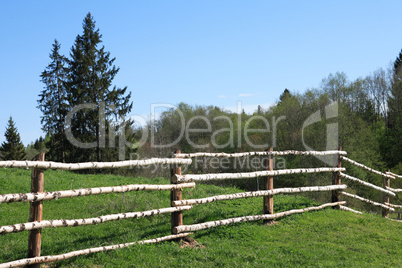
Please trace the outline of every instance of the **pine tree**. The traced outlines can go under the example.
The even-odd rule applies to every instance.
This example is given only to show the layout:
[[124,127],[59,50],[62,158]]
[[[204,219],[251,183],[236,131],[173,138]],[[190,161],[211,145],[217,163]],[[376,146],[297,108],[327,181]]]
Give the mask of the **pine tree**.
[[2,152],[2,156],[3,160],[23,160],[25,156],[26,155],[24,146],[21,141],[20,136],[13,120],[12,117],[10,117],[6,131],[4,135],[6,139],[6,141],[2,143],[0,150]]
[[401,50],[398,57],[396,59],[394,63],[394,73],[396,76],[399,72],[400,73],[402,65],[402,50]]
[[49,147],[48,158],[55,161],[65,162],[65,153],[68,142],[65,136],[64,128],[65,120],[68,110],[67,94],[65,86],[68,70],[66,66],[67,60],[64,56],[59,53],[60,49],[60,45],[56,39],[55,41],[50,56],[51,62],[41,74],[41,80],[45,85],[43,91],[39,94],[38,107],[43,113],[41,117],[42,128],[51,139],[47,142],[47,147]]
[[293,96],[292,95],[288,89],[286,87],[284,91],[282,94],[281,93],[279,100],[280,98],[280,103],[281,103],[285,101],[289,98]]
[[[68,95],[70,107],[71,108],[81,104],[95,104],[97,109],[82,109],[75,113],[70,126],[69,126],[75,139],[87,143],[96,143],[95,149],[74,148],[74,152],[71,156],[71,161],[100,161],[111,157],[102,157],[101,150],[106,154],[111,150],[101,149],[105,147],[100,140],[105,140],[106,126],[114,124],[109,123],[113,118],[122,120],[132,110],[132,102],[130,102],[131,93],[126,94],[127,87],[121,89],[116,86],[112,87],[112,81],[120,69],[113,65],[115,58],[111,58],[110,52],[106,52],[104,46],[100,47],[102,36],[96,28],[94,19],[89,12],[83,21],[83,34],[76,37],[75,43],[71,50],[70,56],[69,67]],[[104,114],[104,118],[99,117],[99,110]]]

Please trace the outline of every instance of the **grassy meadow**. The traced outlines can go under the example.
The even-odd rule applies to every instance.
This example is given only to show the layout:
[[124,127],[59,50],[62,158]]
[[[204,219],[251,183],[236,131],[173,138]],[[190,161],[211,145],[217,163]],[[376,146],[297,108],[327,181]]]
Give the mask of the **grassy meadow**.
[[[378,215],[365,213],[361,215],[329,208],[321,211],[293,215],[277,220],[277,224],[268,226],[258,222],[243,223],[195,232],[192,236],[201,246],[193,248],[180,247],[176,242],[169,241],[150,245],[135,245],[124,249],[87,255],[47,264],[47,267],[232,267],[265,267],[269,266],[290,267],[401,267],[402,257],[402,224],[382,218]],[[76,250],[155,238],[170,234],[170,213],[152,217],[137,219],[128,219],[95,225],[61,228],[48,228],[42,230],[42,255],[56,255]],[[144,191],[119,194],[112,194],[62,199],[44,202],[44,219],[67,219],[86,218],[118,213],[140,211],[161,208],[170,206],[170,193],[166,191],[155,192]],[[45,191],[50,191],[105,186],[113,186],[129,184],[169,184],[167,178],[132,178],[113,175],[87,175],[68,172],[47,170],[45,174]],[[183,212],[185,224],[189,224],[240,216],[262,214],[262,197],[227,201],[222,201],[204,205],[195,205],[192,210]],[[26,257],[28,232],[0,235],[0,263],[8,262]],[[30,192],[30,170],[16,169],[0,169],[0,194]],[[24,203],[0,204],[0,226],[26,222],[29,214],[29,203]],[[318,203],[305,197],[294,195],[279,195],[274,197],[274,207],[276,212],[317,205]],[[236,188],[197,184],[196,188],[183,190],[184,199],[239,192]]]

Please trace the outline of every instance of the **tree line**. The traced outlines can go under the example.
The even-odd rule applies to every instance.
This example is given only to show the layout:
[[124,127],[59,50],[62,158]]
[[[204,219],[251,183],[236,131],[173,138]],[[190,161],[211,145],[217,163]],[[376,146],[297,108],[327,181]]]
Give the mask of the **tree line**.
[[[309,89],[302,93],[293,92],[285,89],[275,104],[265,110],[261,106],[252,114],[233,112],[214,106],[193,106],[183,103],[162,113],[159,119],[148,124],[146,132],[151,133],[136,153],[141,157],[166,157],[176,148],[180,148],[182,152],[223,152],[228,153],[264,150],[271,146],[276,150],[318,150],[337,149],[339,145],[348,153],[348,157],[375,169],[383,171],[389,170],[402,175],[402,106],[402,74],[400,65],[401,53],[390,70],[379,69],[363,78],[350,81],[345,73],[331,74],[323,79],[319,87]],[[230,159],[228,165],[205,159],[194,159],[192,165],[184,172],[191,173],[255,171],[265,169],[262,165],[249,165],[245,163],[260,163],[257,157],[244,160]],[[300,174],[285,176],[275,180],[275,187],[298,187],[316,185],[328,185],[332,183],[329,174]],[[288,168],[313,167],[329,165],[314,157],[287,156],[274,158],[275,169]],[[349,174],[376,185],[382,185],[382,178],[350,165],[345,164]],[[239,180],[221,182],[247,190],[262,189],[262,178],[253,180]],[[382,195],[375,191],[349,181],[353,193],[381,202]],[[309,197],[321,201],[328,201],[327,193],[315,193]],[[144,129],[136,129],[133,136],[139,141],[144,135]],[[366,209],[366,205],[352,200],[348,200],[355,207]],[[402,183],[399,179],[392,183],[394,188],[402,188]],[[334,131],[338,132],[334,140],[326,139]],[[180,133],[184,125],[189,130],[203,130]],[[311,124],[306,124],[315,114],[318,119]],[[329,108],[337,109],[332,115]],[[174,143],[174,146],[163,146]]]
[[[338,144],[353,155],[362,160],[376,163],[377,167],[382,169],[395,167],[402,164],[402,138],[401,107],[402,99],[401,80],[402,74],[396,64],[394,69],[387,71],[379,69],[366,77],[350,81],[345,73],[331,74],[322,80],[320,87],[310,89],[303,93],[292,92],[285,89],[276,104],[266,109],[259,108],[252,114],[230,112],[215,106],[193,106],[183,103],[162,113],[159,119],[148,125],[148,133],[155,133],[139,150],[140,153],[154,155],[158,154],[167,155],[171,148],[152,148],[151,143],[158,145],[169,144],[173,142],[185,152],[207,151],[228,153],[263,149],[272,145],[278,150],[305,150],[306,144],[310,147],[319,150],[326,150],[326,125],[338,122],[339,139]],[[320,121],[303,129],[303,125],[309,117],[319,110]],[[337,103],[337,111],[336,118],[326,117],[326,106]],[[187,133],[178,141],[184,120],[184,126],[193,129],[200,129],[205,131]],[[138,140],[142,135],[142,129],[134,133]],[[270,129],[264,133],[260,132],[264,129]]]

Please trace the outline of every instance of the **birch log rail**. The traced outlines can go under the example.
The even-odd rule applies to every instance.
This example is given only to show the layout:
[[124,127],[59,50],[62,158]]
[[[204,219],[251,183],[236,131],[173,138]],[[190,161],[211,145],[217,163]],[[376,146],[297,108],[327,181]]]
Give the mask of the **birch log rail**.
[[402,175],[400,175],[393,173],[389,171],[387,171],[386,174],[390,175],[396,178],[402,178]]
[[131,167],[152,165],[161,164],[179,164],[190,165],[193,161],[190,159],[185,159],[163,158],[150,158],[152,159],[136,160],[131,160],[116,162],[96,162],[74,163],[64,163],[44,161],[43,162],[33,161],[0,161],[0,167],[9,168],[33,168],[48,169],[71,170],[94,169],[116,168]]
[[349,163],[362,168],[368,170],[368,171],[381,176],[388,178],[395,179],[395,177],[381,172],[368,167],[355,161],[343,156],[341,156],[341,160],[344,160]]
[[165,213],[170,213],[178,211],[189,210],[193,207],[191,206],[183,206],[179,207],[173,207],[157,209],[139,212],[131,212],[115,214],[107,215],[91,218],[84,219],[60,220],[46,220],[33,222],[29,222],[21,224],[17,224],[4,226],[0,226],[0,234],[11,233],[39,229],[54,227],[72,227],[86,225],[91,225],[112,221],[131,218],[138,218],[157,215]]
[[370,183],[364,181],[349,175],[345,174],[341,172],[340,171],[340,176],[342,177],[350,180],[372,188],[385,193],[392,196],[396,196],[396,194],[389,190],[387,190],[385,189]]
[[252,178],[266,176],[275,176],[288,174],[311,173],[328,172],[332,172],[345,171],[345,168],[332,168],[324,167],[322,168],[312,168],[292,169],[288,169],[269,171],[259,171],[243,173],[221,173],[199,174],[195,174],[177,175],[174,177],[177,182],[202,181],[216,180],[235,179],[239,179]]
[[47,200],[55,200],[63,198],[67,198],[83,196],[104,194],[113,193],[123,193],[131,191],[141,191],[145,190],[152,191],[157,191],[178,189],[189,188],[195,188],[195,182],[190,183],[161,185],[140,184],[132,185],[115,186],[105,187],[89,188],[70,190],[62,191],[58,191],[39,193],[26,193],[4,194],[0,195],[0,203],[23,202],[27,202]]
[[202,152],[194,153],[182,153],[173,155],[176,158],[183,158],[206,157],[225,157],[229,158],[231,157],[235,158],[249,156],[266,156],[270,155],[274,156],[275,155],[302,155],[306,156],[311,155],[337,155],[335,154],[343,155],[347,155],[347,152],[334,150],[332,151],[302,151],[289,150],[285,151],[261,151],[253,152],[231,153],[206,153]]
[[140,244],[138,245],[145,244],[149,244],[181,238],[186,237],[192,233],[181,233],[183,234],[172,235],[146,240],[127,243],[99,247],[80,250],[70,252],[58,255],[50,256],[42,256],[40,257],[23,259],[5,263],[0,264],[0,268],[17,267],[29,265],[33,264],[37,264],[65,260],[70,258],[93,253],[102,252],[118,249],[125,248],[133,245]]
[[174,231],[176,233],[189,232],[201,230],[219,226],[229,225],[231,224],[243,222],[263,220],[267,220],[274,219],[298,213],[303,213],[308,211],[319,210],[328,207],[332,207],[346,204],[346,201],[339,202],[329,203],[314,207],[310,207],[301,209],[296,209],[278,213],[272,214],[268,214],[249,216],[240,217],[214,221],[191,225],[182,225],[175,228]]
[[376,202],[359,196],[345,192],[339,192],[342,194],[349,197],[354,198],[359,200],[370,204],[375,206],[379,206],[387,209],[391,211],[395,211],[394,209],[381,203]]
[[402,208],[402,205],[397,205],[389,203],[385,203],[385,205],[386,205],[393,208]]
[[402,192],[402,189],[395,189],[390,187],[386,187],[387,190],[397,193],[400,192]]
[[362,212],[355,210],[345,206],[339,206],[340,209],[343,210],[352,212],[358,214],[363,214]]
[[348,187],[345,185],[330,185],[328,186],[313,186],[309,187],[289,188],[281,188],[270,190],[247,192],[238,193],[225,195],[221,195],[203,198],[197,199],[190,199],[179,201],[173,201],[171,206],[179,206],[197,204],[204,204],[224,200],[233,200],[242,198],[257,197],[272,195],[283,193],[294,193],[309,192],[322,191],[343,190]]

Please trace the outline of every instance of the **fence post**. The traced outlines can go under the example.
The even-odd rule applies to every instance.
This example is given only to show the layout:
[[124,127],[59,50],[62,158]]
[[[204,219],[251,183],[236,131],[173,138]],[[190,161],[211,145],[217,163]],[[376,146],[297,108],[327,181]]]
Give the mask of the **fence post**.
[[[37,257],[41,256],[41,229],[29,230],[28,251],[28,258]],[[44,190],[44,169],[33,168],[31,174],[31,193],[42,193]],[[35,201],[30,203],[30,211],[29,218],[28,222],[42,221],[43,209],[43,201]],[[35,156],[34,161],[45,161],[45,153],[41,152],[39,155]],[[40,267],[40,264],[32,264],[27,267],[32,267],[36,268]]]
[[[383,186],[385,190],[388,187],[390,187],[390,179],[387,177],[383,177]],[[382,216],[386,218],[390,217],[389,216],[389,210],[383,207],[382,210]],[[383,202],[385,206],[385,203],[389,203],[390,201],[389,195],[388,195],[385,193],[383,193]],[[388,172],[390,171],[389,169]]]
[[[179,212],[175,212],[171,213],[171,233],[174,234],[173,229],[178,226],[183,225],[183,218],[182,211],[177,211]],[[174,182],[173,177],[176,175],[181,175],[181,166],[178,164],[171,164],[170,168],[171,172],[171,184],[178,184]],[[172,190],[171,193],[171,203],[174,201],[178,201],[182,200],[182,190],[176,189],[178,190]],[[180,154],[181,150],[179,149],[175,151],[175,154]]]
[[[274,214],[273,203],[273,195],[268,195],[270,196],[264,196],[263,199],[263,208],[264,214]],[[268,176],[264,177],[264,189],[267,190],[272,190],[274,189],[273,182],[273,176]],[[273,159],[272,155],[269,155],[268,157],[264,159],[264,167],[266,166],[269,171],[273,171],[274,170],[273,163]],[[272,224],[274,220],[264,220],[263,223],[266,224]],[[273,147],[271,147],[266,151],[271,152],[273,151]]]
[[[333,172],[332,181],[332,185],[341,185],[341,178],[339,172]],[[337,190],[333,190],[332,192],[332,196],[331,201],[334,202],[340,202],[340,192]],[[337,154],[337,163],[335,167],[341,168],[341,159],[339,154]],[[341,207],[337,206],[336,206],[332,208],[340,209],[339,208]],[[340,147],[337,149],[340,151],[343,149]]]

